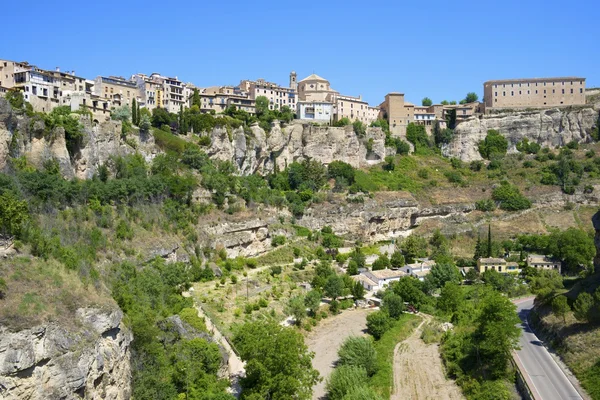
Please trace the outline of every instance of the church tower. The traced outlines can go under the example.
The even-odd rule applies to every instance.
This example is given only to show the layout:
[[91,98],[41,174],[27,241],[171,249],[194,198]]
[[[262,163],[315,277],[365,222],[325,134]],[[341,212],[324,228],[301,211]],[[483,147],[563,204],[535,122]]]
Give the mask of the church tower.
[[295,91],[297,91],[297,75],[295,71],[292,71],[290,74],[289,87]]

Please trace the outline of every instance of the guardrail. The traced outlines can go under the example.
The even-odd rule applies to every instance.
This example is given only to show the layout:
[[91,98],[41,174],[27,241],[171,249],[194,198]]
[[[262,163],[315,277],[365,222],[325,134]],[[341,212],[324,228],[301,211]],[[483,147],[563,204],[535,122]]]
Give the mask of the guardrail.
[[541,400],[541,397],[535,395],[538,393],[534,392],[528,382],[528,378],[526,377],[526,373],[515,351],[513,351],[512,354],[511,362],[516,372],[516,379],[517,387],[519,391],[524,398],[528,400]]

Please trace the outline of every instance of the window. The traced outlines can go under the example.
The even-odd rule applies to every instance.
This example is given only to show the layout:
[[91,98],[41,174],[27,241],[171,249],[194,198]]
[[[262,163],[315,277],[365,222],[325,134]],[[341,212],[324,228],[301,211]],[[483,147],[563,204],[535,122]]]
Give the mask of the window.
[[544,88],[544,94],[546,94],[546,90]]
[[580,88],[580,94],[583,93],[583,88]]
[[520,90],[519,93],[520,96],[522,94]]
[[562,89],[562,94],[565,94],[565,89]]
[[506,96],[506,92],[504,90],[503,92],[503,96]]
[[514,91],[511,91],[511,96],[514,96]]
[[494,96],[497,96],[498,94],[499,93],[495,92]]
[[538,94],[538,90],[535,90],[535,94]]
[[528,96],[530,93],[529,89],[527,92]]
[[555,89],[553,89],[552,91],[553,95],[555,93]]

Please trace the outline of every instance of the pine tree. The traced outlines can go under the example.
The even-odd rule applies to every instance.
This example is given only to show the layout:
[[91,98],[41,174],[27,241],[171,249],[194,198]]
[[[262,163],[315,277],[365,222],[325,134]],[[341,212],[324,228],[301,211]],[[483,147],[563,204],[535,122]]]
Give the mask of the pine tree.
[[131,115],[131,119],[133,124],[137,126],[138,124],[137,112],[138,110],[136,99],[134,98],[132,102],[131,109],[132,110]]
[[488,227],[488,233],[487,252],[487,256],[488,258],[492,256],[492,241],[491,228],[491,224],[489,224]]

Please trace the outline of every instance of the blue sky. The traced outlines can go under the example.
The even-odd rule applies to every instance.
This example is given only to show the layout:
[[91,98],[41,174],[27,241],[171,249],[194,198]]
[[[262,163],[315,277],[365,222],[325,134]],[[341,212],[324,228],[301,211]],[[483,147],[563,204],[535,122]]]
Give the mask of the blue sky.
[[236,84],[242,79],[263,78],[287,86],[290,70],[296,70],[300,79],[314,72],[328,79],[333,88],[347,95],[361,95],[373,105],[378,105],[388,91],[404,92],[407,100],[417,103],[426,95],[436,102],[463,98],[468,91],[475,91],[481,97],[485,80],[523,77],[586,76],[588,87],[600,87],[600,34],[597,28],[600,0],[563,2],[516,0],[471,2],[439,1],[285,1],[116,1],[64,3],[52,6],[46,1],[34,0],[25,2],[27,9],[37,12],[22,14],[24,5],[14,1],[4,8],[3,31],[15,33],[0,42],[0,58],[30,62],[46,69],[75,70],[77,75],[92,79],[98,75],[118,75],[127,77],[136,72],[160,72],[200,86]]

